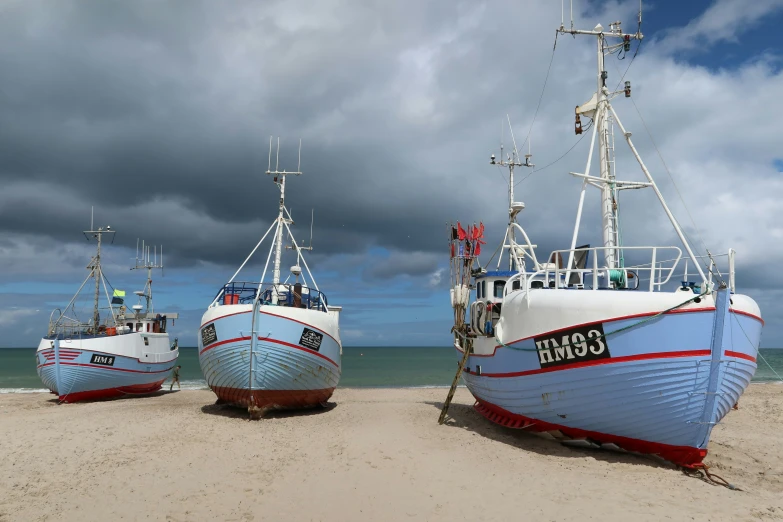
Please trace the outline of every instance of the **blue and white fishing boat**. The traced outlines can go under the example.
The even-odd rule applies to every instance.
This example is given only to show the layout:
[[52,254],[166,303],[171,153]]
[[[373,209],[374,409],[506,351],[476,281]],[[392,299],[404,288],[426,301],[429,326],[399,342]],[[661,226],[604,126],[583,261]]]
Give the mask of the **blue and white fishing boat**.
[[[124,291],[113,290],[111,299],[101,265],[101,244],[103,235],[112,236],[116,232],[109,227],[95,229],[91,225],[91,230],[83,232],[86,237],[97,239],[97,252],[87,268],[91,271],[65,309],[55,309],[51,315],[47,334],[40,342],[36,353],[37,371],[45,386],[63,402],[73,402],[152,393],[160,389],[163,382],[176,364],[179,353],[177,341],[170,345],[167,329],[168,322],[178,319],[177,313],[159,314],[154,311],[152,301],[152,268],[163,268],[162,250],[159,265],[156,256],[151,257],[149,247],[143,246],[141,259],[137,254],[136,264],[132,269],[147,269],[147,282],[143,291],[135,292],[140,301],[128,311],[124,301]],[[85,321],[78,318],[77,299],[90,278],[94,280],[95,287],[91,319]],[[101,289],[108,301],[107,306],[100,308]],[[106,312],[106,319],[101,322],[100,311]]]
[[[615,93],[608,89],[604,58],[612,53],[629,51],[632,42],[643,39],[641,32],[625,33],[617,21],[606,30],[600,24],[591,30],[558,29],[558,34],[586,35],[597,39],[597,90],[588,102],[576,108],[576,134],[582,133],[581,118],[588,118],[592,126],[591,146],[584,173],[570,173],[583,183],[570,248],[553,252],[543,263],[517,217],[526,206],[514,198],[514,167],[531,166],[529,153],[523,163],[516,151],[490,163],[509,168],[508,226],[496,267],[475,266],[483,228],[455,228],[451,237],[452,305],[455,310],[455,346],[465,383],[476,399],[475,409],[490,420],[504,426],[545,432],[568,444],[589,447],[605,447],[655,455],[685,467],[701,467],[712,430],[736,403],[754,375],[763,321],[757,304],[749,296],[735,293],[734,250],[724,254],[729,269],[720,273],[716,255],[696,256],[610,101],[618,95],[631,95],[630,81]],[[653,190],[680,241],[682,246],[630,246],[619,236],[620,194],[627,189]],[[586,187],[597,187],[601,193],[602,246],[577,246]],[[619,181],[615,176],[613,129],[616,125],[645,177],[639,181]],[[590,173],[596,139],[599,158],[598,176]]]
[[[207,383],[222,402],[246,408],[253,415],[272,409],[305,408],[321,405],[330,398],[340,378],[342,349],[339,331],[340,306],[328,306],[326,296],[319,289],[303,256],[303,251],[312,249],[297,244],[289,226],[294,223],[285,204],[286,177],[301,174],[299,168],[294,172],[271,170],[271,140],[268,174],[272,176],[280,194],[278,216],[236,272],[220,290],[202,317],[198,342],[200,364]],[[274,228],[271,247],[259,282],[239,282],[235,279]],[[281,266],[284,236],[290,238],[292,244],[284,248],[294,250],[296,260],[288,277],[281,281]],[[272,281],[264,281],[273,255]],[[304,265],[307,279],[302,271],[300,263]]]

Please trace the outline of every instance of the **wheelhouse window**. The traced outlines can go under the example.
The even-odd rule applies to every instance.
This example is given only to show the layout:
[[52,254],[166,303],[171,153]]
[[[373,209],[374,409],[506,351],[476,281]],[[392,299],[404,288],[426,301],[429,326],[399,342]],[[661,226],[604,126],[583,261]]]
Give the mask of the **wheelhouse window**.
[[498,280],[494,281],[494,297],[497,298],[502,298],[503,296],[503,290],[505,285],[505,281],[503,280]]
[[519,279],[512,281],[512,290],[519,290],[520,288],[520,281]]

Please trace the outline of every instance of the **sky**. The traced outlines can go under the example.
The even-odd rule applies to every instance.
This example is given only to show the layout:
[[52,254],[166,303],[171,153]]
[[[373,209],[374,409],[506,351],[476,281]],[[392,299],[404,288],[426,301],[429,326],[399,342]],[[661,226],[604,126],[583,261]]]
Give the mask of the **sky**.
[[[202,312],[256,244],[276,216],[277,188],[266,174],[270,136],[280,136],[280,169],[295,170],[300,139],[302,176],[288,178],[286,194],[297,237],[310,243],[310,217],[314,215],[310,268],[330,304],[343,306],[340,332],[345,346],[448,346],[450,339],[447,226],[453,221],[485,223],[488,255],[501,242],[507,215],[507,187],[504,172],[489,164],[489,155],[512,147],[507,117],[521,150],[529,134],[535,168],[517,170],[516,198],[527,204],[519,219],[542,257],[569,245],[581,184],[567,173],[583,171],[590,141],[574,134],[574,107],[587,101],[595,88],[595,42],[588,38],[557,37],[562,7],[556,1],[365,1],[144,1],[132,2],[5,0],[0,10],[0,347],[36,347],[54,308],[66,305],[86,276],[95,245],[84,238],[94,209],[95,226],[112,226],[117,236],[104,249],[104,271],[112,286],[131,292],[144,287],[143,271],[132,271],[138,239],[163,247],[165,269],[154,274],[155,311],[181,314],[169,331],[185,346],[194,346]],[[780,133],[783,51],[775,35],[783,22],[783,0],[722,0],[682,2],[644,1],[642,28],[645,37],[637,54],[607,58],[608,84],[630,79],[633,98],[618,97],[613,104],[698,254],[737,251],[737,290],[756,299],[766,320],[762,347],[783,347],[783,275],[773,260],[783,258],[783,152]],[[621,201],[622,231],[626,245],[680,245],[652,191],[624,192]],[[636,29],[639,1],[574,1],[574,26],[586,29],[620,20],[629,32]],[[588,193],[579,244],[601,242],[598,193]],[[643,175],[620,139],[616,145],[618,179],[641,180]],[[259,280],[268,251],[265,245],[243,270],[240,280]]]

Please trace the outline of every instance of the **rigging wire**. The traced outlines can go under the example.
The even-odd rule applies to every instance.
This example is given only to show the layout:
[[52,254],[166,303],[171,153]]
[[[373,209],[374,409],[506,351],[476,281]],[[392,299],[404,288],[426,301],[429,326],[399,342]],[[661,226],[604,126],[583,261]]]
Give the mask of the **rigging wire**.
[[558,36],[558,32],[556,32],[555,37],[552,53],[550,60],[542,89],[535,112],[532,120],[526,137],[520,148],[524,150],[524,145],[528,142],[535,122],[537,117],[545,91],[550,73],[555,54],[557,40]]
[[[622,83],[632,64],[638,53],[641,46],[642,41],[639,40],[634,53],[625,71],[622,75],[616,87],[615,86],[615,91],[617,91]],[[614,64],[616,69],[618,67]]]
[[[689,209],[685,202],[683,197],[653,137],[633,98],[629,97],[656,151],[662,164],[674,187],[681,202],[687,213],[696,234],[704,249],[708,254],[711,260],[711,254],[705,243]],[[615,88],[616,92],[622,84],[640,49],[642,41],[639,41],[631,60],[619,80]],[[710,262],[705,265],[708,271],[712,272],[712,263]],[[619,73],[616,63],[613,62],[616,71]],[[683,234],[690,236],[683,228]],[[721,279],[720,274],[712,274]]]
[[[561,160],[571,152],[584,138],[588,133],[584,133],[568,150],[555,160],[544,166],[540,168],[533,170],[529,173],[523,178],[519,181],[515,183],[515,187],[516,186],[523,182],[533,174],[541,171],[553,165]],[[589,126],[584,130],[588,130],[590,128]]]
[[673,177],[647,125],[632,97],[629,97],[652,143],[667,174],[673,185],[682,204],[685,209],[697,235],[699,240],[706,251],[709,253],[709,249],[708,249],[688,207],[680,191],[678,186]]

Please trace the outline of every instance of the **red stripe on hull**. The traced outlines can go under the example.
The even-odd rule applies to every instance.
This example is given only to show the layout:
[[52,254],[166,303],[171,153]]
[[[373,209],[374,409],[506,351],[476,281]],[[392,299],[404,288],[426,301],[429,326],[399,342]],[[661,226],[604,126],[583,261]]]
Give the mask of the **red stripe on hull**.
[[760,317],[755,315],[748,312],[743,311],[730,308],[730,312],[742,315],[752,318],[758,321],[764,326],[765,324],[764,320]]
[[[668,352],[652,353],[640,354],[628,356],[610,357],[610,358],[574,363],[558,366],[505,373],[490,373],[482,372],[480,376],[492,378],[504,378],[515,377],[573,369],[600,365],[620,363],[644,360],[671,358],[694,357],[703,357],[710,356],[711,352],[708,348],[707,350],[699,350]],[[466,369],[465,373],[473,375],[479,375]],[[745,354],[737,355],[739,357]]]
[[[334,361],[328,357],[314,350],[284,341],[266,337],[258,337],[258,340],[277,344],[302,351],[326,360],[339,369],[339,365]],[[229,343],[251,340],[249,336],[247,337],[241,337],[220,341],[206,347],[198,354],[201,355],[210,350],[216,347]]]
[[756,363],[756,358],[748,354],[746,354],[741,352],[731,351],[728,350],[724,352],[726,356],[739,358],[747,360]]
[[339,368],[338,364],[328,357],[314,350],[308,348],[283,341],[270,338],[265,338],[259,337],[258,340],[262,341],[266,341],[278,344],[302,351],[321,358],[324,359],[336,367]]
[[129,395],[136,395],[152,393],[160,389],[165,379],[154,383],[148,384],[135,385],[97,390],[86,391],[68,394],[59,396],[59,400],[63,402],[70,403],[88,400],[97,400],[113,398]]
[[[509,345],[537,337],[552,335],[575,328],[587,327],[597,324],[602,324],[638,318],[649,317],[662,313],[661,311],[652,311],[650,312],[640,313],[603,319],[589,322],[572,325],[518,339],[504,344]],[[666,315],[692,313],[712,312],[716,311],[714,307],[700,307],[702,308],[681,309],[671,310],[663,313]],[[502,347],[502,345],[497,345],[495,349]]]
[[[337,341],[332,335],[317,327],[299,320],[287,316],[275,314],[263,310],[259,310],[259,313],[292,321],[303,325],[316,330],[331,338],[336,342]],[[206,325],[211,323],[215,323],[219,320],[224,318],[247,313],[251,313],[251,310],[232,313],[217,317],[213,319],[202,324],[200,328],[202,328]]]
[[332,395],[335,388],[331,388],[315,390],[252,390],[213,386],[212,389],[219,399],[231,404],[248,408],[251,404],[259,408],[284,409],[295,409],[315,407],[328,400]]
[[[143,373],[147,374],[164,373],[171,371],[174,366],[161,370],[150,371],[126,369],[99,365],[65,362],[60,361],[60,366],[72,366],[93,368],[98,369],[112,371],[117,371],[133,373]],[[37,368],[56,365],[56,361],[42,364],[37,366]]]
[[706,456],[708,450],[687,446],[677,446],[584,430],[546,422],[510,412],[500,407],[477,398],[475,409],[482,415],[491,421],[506,427],[516,427],[537,432],[558,431],[573,439],[588,439],[600,444],[614,444],[627,451],[658,456],[683,467],[692,468],[701,463]]

